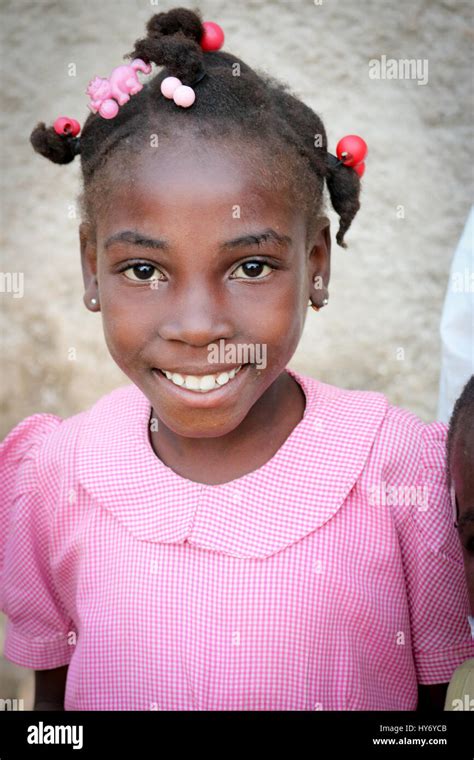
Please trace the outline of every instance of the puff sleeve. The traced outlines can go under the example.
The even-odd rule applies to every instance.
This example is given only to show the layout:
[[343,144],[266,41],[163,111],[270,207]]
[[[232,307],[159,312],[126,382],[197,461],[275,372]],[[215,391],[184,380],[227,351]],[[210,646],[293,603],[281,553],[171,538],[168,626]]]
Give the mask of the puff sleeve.
[[446,482],[446,441],[447,427],[443,423],[436,422],[429,424],[423,424],[417,466],[417,487],[420,498],[408,508],[401,526],[400,538],[410,612],[413,653],[419,684],[431,684],[449,682],[455,669],[466,660],[474,656],[474,643],[471,638],[468,620],[469,605],[461,545],[454,523],[449,492]]
[[41,413],[25,418],[11,431],[0,446],[0,609],[7,617],[4,650],[5,658],[21,666],[38,670],[51,669],[68,664],[73,650],[66,640],[72,624],[54,585],[49,562],[50,530],[54,500],[40,489],[37,465],[38,455],[50,435],[63,420],[53,414]]

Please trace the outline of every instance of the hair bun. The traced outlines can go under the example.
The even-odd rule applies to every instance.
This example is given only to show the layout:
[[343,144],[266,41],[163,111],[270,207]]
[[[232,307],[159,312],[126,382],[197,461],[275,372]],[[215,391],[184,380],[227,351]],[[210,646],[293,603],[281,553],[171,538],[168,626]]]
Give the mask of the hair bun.
[[183,84],[191,84],[201,72],[204,53],[199,43],[205,31],[198,13],[184,8],[177,8],[165,13],[154,14],[147,24],[147,37],[137,40],[132,51],[126,54],[123,58],[140,59],[147,63],[152,63],[166,68],[167,74],[179,78]]
[[149,37],[157,37],[173,35],[179,32],[199,44],[204,33],[204,29],[199,10],[193,11],[186,8],[179,7],[166,12],[162,12],[154,15],[148,22],[146,27]]
[[80,138],[66,134],[61,136],[55,131],[54,127],[46,127],[45,122],[40,122],[33,130],[30,136],[30,141],[35,151],[57,164],[67,164],[73,161],[76,155],[80,153]]
[[360,207],[360,178],[354,169],[343,164],[336,157],[329,153],[326,154],[328,171],[326,178],[326,182],[333,207],[340,217],[339,229],[336,235],[336,242],[342,247],[348,247],[344,241],[344,237]]

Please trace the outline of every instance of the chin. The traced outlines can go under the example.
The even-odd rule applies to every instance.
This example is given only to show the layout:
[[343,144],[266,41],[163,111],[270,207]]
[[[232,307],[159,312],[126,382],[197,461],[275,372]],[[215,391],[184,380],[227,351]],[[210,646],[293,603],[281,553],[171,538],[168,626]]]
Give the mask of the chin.
[[227,411],[202,410],[198,409],[192,411],[169,413],[158,404],[153,406],[155,416],[170,430],[177,435],[192,438],[211,438],[225,436],[237,428],[246,417],[250,409]]

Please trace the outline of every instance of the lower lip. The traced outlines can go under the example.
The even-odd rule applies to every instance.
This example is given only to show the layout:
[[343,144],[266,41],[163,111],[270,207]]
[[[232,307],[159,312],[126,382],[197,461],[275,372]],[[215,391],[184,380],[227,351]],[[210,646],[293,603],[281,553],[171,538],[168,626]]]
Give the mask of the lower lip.
[[189,406],[199,408],[213,408],[224,403],[237,394],[240,390],[252,365],[248,364],[242,366],[239,372],[224,385],[204,393],[190,390],[180,386],[176,385],[162,374],[160,370],[154,369],[152,371],[153,376],[157,379],[163,389],[178,401]]

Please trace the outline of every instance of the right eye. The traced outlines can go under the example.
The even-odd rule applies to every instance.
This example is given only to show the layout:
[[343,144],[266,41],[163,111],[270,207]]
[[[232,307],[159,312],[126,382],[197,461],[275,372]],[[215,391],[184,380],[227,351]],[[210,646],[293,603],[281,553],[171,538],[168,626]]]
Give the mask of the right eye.
[[[125,268],[121,270],[125,275],[129,279],[136,282],[149,282],[163,280],[165,279],[162,272],[154,265],[144,262],[138,262],[133,264],[128,264]],[[150,278],[150,275],[155,269],[161,276],[154,278]],[[131,272],[134,274],[133,278],[126,273]]]

